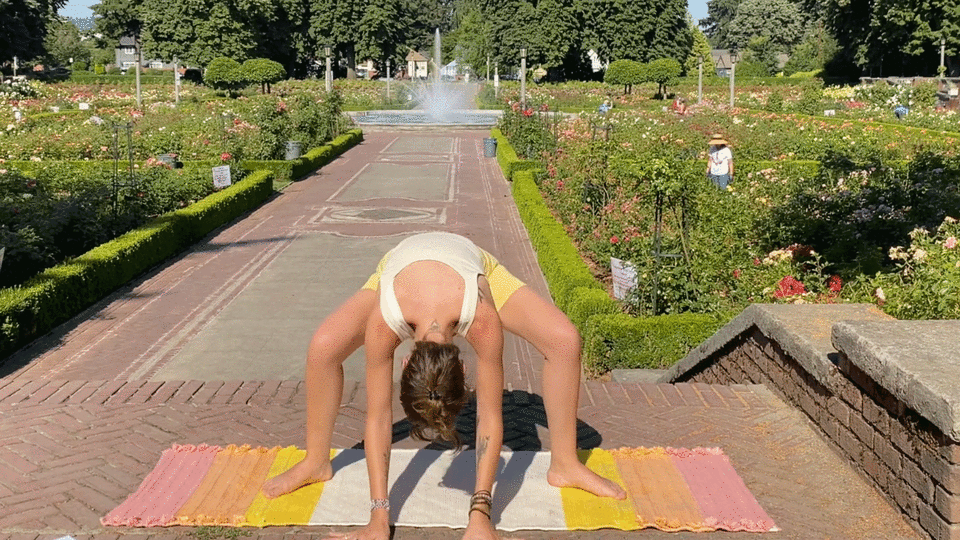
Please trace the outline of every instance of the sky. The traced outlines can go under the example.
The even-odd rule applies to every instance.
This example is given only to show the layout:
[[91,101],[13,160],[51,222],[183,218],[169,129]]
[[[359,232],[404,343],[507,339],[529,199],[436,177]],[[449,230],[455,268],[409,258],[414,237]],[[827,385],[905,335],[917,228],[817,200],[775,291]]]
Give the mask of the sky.
[[[100,0],[69,0],[65,7],[60,10],[59,14],[63,16],[77,18],[87,18],[92,17],[92,12],[90,6],[97,4]],[[707,0],[688,0],[688,8],[695,21],[706,18],[707,14]]]

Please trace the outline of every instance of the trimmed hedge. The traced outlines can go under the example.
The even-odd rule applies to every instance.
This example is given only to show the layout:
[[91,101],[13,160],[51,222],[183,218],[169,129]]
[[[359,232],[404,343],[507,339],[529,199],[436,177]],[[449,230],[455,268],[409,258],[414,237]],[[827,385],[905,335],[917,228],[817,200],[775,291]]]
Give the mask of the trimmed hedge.
[[[512,188],[515,201],[537,253],[538,261],[543,271],[555,302],[561,310],[567,312],[568,305],[572,299],[574,290],[579,288],[598,289],[605,294],[600,285],[594,278],[573,244],[569,240],[564,229],[553,217],[542,198],[531,171],[519,171],[515,176]],[[581,311],[577,316],[584,323],[589,315]]]
[[[89,84],[124,85],[134,82],[136,76],[132,69],[125,75],[111,75],[107,74],[101,75],[95,73],[85,72],[72,72],[68,80],[75,83]],[[141,84],[161,84],[166,83],[172,86],[173,82],[173,75],[171,70],[168,75],[151,75],[141,74]]]
[[[76,258],[46,270],[21,286],[0,290],[0,358],[5,357],[60,324],[150,268],[178,253],[214,230],[262,204],[272,194],[276,170],[299,178],[322,166],[363,139],[362,131],[356,128],[294,161],[242,162],[243,167],[257,169],[243,180],[209,196],[188,207],[161,216],[147,224],[99,246]],[[102,162],[76,161],[69,164],[91,169],[103,166]],[[188,162],[185,166],[210,166],[210,161]],[[32,173],[44,163],[16,162],[30,165]]]
[[538,162],[520,159],[506,137],[500,130],[495,128],[491,130],[491,136],[497,140],[497,160],[507,180],[514,181],[514,176],[517,172],[524,171],[531,171],[543,168]]
[[[684,357],[690,349],[701,343],[728,321],[721,315],[687,313],[638,318],[622,313],[619,303],[610,297],[603,285],[596,281],[563,228],[555,219],[544,201],[534,180],[534,172],[529,170],[515,171],[512,186],[512,192],[520,215],[526,227],[556,305],[564,311],[581,333],[584,343],[582,360],[588,371],[601,374],[615,368],[662,368],[672,365]],[[498,138],[498,161],[501,149],[509,156],[513,152],[503,135],[494,129],[493,136]]]
[[297,180],[325,165],[345,151],[359,143],[363,140],[363,134],[361,129],[353,129],[337,137],[325,145],[315,148],[299,158],[291,161],[291,178]]
[[143,226],[97,247],[74,259],[46,270],[21,286],[0,290],[0,357],[7,355],[71,317],[138,275],[175,254],[221,225],[257,207],[273,193],[273,173],[269,171],[256,171],[245,179],[186,208],[166,214]]
[[638,318],[623,314],[607,314],[595,315],[589,319],[584,339],[583,357],[589,369],[597,373],[604,373],[616,368],[635,368],[658,369],[668,368],[688,354],[691,349],[702,343],[727,322],[721,316],[708,314],[685,313],[664,315],[646,318]]

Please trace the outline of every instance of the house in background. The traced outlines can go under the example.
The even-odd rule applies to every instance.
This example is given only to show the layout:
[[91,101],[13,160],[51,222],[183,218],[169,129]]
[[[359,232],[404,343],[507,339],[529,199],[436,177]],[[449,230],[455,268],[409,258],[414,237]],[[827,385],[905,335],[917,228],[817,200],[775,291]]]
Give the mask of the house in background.
[[412,79],[427,79],[429,72],[428,65],[428,61],[426,57],[417,51],[410,51],[406,57],[407,65],[407,75]]
[[711,56],[716,75],[723,77],[729,77],[732,62],[731,61],[730,50],[726,49],[713,49],[711,52]]
[[[135,41],[132,36],[125,36],[120,39],[119,46],[115,48],[115,54],[116,66],[124,70],[131,68],[136,65],[136,54]],[[143,63],[143,67],[153,69],[172,69],[174,64],[157,59],[148,60],[144,59]]]

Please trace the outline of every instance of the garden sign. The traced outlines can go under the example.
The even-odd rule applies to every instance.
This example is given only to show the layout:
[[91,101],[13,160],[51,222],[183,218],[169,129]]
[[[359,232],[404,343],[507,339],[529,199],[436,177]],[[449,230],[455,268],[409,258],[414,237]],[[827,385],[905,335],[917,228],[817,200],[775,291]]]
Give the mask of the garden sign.
[[213,176],[213,183],[215,188],[220,189],[227,187],[231,185],[230,165],[224,165],[222,166],[217,166],[212,168]]
[[612,257],[611,258],[611,268],[613,288],[613,294],[616,299],[621,300],[625,299],[630,290],[637,287],[637,275],[635,267],[631,263]]

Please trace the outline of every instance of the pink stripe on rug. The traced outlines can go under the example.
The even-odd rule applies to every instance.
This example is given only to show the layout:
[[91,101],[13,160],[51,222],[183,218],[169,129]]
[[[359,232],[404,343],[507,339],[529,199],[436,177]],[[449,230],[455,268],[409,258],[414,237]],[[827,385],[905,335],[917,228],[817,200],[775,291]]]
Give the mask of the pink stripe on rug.
[[730,531],[765,532],[779,530],[773,521],[761,507],[724,454],[719,448],[704,448],[684,449],[666,448],[667,453],[671,455],[675,465],[685,479],[690,490],[700,507],[707,525]]
[[171,448],[164,451],[157,465],[143,481],[135,492],[116,508],[101,519],[101,524],[107,526],[138,526],[142,527],[163,526],[173,523],[175,515],[202,481],[214,458],[222,448],[203,444],[197,446],[174,444]]

